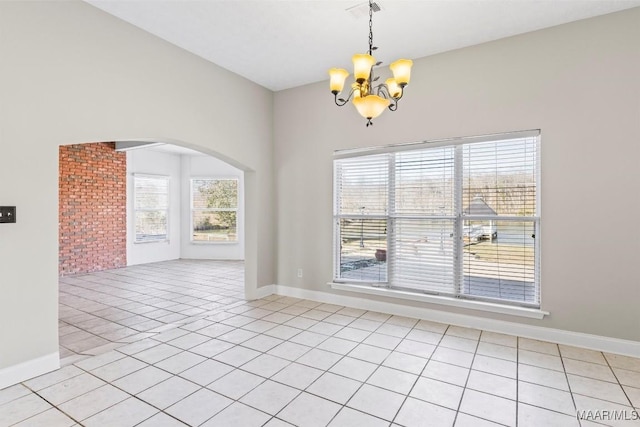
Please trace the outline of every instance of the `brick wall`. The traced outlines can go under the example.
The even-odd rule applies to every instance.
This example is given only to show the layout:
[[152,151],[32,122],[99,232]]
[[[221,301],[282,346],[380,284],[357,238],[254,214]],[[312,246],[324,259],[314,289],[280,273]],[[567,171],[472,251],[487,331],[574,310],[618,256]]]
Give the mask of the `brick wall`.
[[114,143],[88,143],[73,145],[61,146],[59,150],[59,275],[63,276],[121,267],[126,266],[126,153],[116,152]]

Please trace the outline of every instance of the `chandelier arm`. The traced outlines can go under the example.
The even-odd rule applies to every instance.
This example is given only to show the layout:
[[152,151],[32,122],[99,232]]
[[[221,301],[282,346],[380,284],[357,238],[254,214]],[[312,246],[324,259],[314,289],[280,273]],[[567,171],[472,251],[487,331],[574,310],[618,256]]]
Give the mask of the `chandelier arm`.
[[389,99],[393,99],[393,98],[390,94],[389,90],[386,84],[385,83],[381,83],[375,87],[376,94],[385,98]]
[[398,107],[399,100],[402,98],[403,94],[403,90],[402,90],[399,97],[395,98],[392,97],[393,101],[388,107],[390,111],[396,111]]
[[[384,82],[376,87],[378,94],[383,94],[384,97],[395,101],[396,104],[403,97],[404,93],[404,88],[401,87],[400,94],[398,97],[393,97],[390,92],[388,87]],[[393,112],[396,109],[392,109]]]
[[346,105],[351,99],[354,93],[354,89],[352,88],[349,93],[348,97],[346,98],[342,98],[338,99],[338,93],[334,93],[334,101],[336,105],[341,107],[342,106]]

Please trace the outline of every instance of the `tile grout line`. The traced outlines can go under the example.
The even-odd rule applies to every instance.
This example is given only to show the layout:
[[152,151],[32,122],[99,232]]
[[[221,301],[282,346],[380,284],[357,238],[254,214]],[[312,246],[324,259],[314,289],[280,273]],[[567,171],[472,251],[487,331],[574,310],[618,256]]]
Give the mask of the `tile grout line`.
[[[449,328],[449,324],[442,333],[439,340],[437,344],[434,345],[434,349],[426,360],[426,362],[424,366],[421,370],[409,391],[406,395],[396,414],[392,420],[392,424],[394,423],[402,408],[408,399],[415,386],[422,376],[426,368],[431,360],[433,355],[439,346],[443,339],[446,334],[446,332]],[[454,419],[454,423],[457,416],[457,410]],[[411,330],[415,330],[415,324]],[[418,321],[416,325],[420,322]]]
[[69,414],[64,411],[57,406],[59,405],[55,405],[44,397],[38,392],[23,384],[26,387],[34,394],[49,404],[52,407],[45,410],[26,419],[18,421],[19,422],[12,424],[15,425],[21,423],[27,420],[43,413],[51,409],[54,409],[62,413],[66,416],[70,418],[72,420],[77,424],[82,425],[81,423]]
[[[100,336],[89,330],[102,327],[101,322],[93,319],[101,319],[112,324],[132,329],[134,328],[111,321],[101,316],[118,316],[109,310],[119,309],[135,316],[146,317],[151,321],[157,321],[158,316],[149,318],[143,314],[155,312],[163,318],[163,311],[169,311],[173,314],[180,314],[184,317],[167,330],[153,332],[151,336],[144,337],[145,332],[136,330],[131,336],[141,335],[143,337],[123,344],[111,350],[125,357],[142,362],[142,367],[119,377],[112,382],[103,380],[92,373],[76,365],[79,361],[68,364],[101,380],[105,385],[109,385],[125,393],[125,401],[132,397],[158,411],[139,423],[143,423],[161,413],[183,423],[183,421],[137,396],[141,393],[154,387],[172,378],[177,377],[197,386],[196,390],[169,405],[166,409],[181,402],[204,389],[228,399],[226,395],[209,388],[212,384],[237,371],[257,375],[246,366],[264,355],[282,359],[284,365],[273,372],[260,370],[260,383],[237,398],[230,398],[231,403],[210,416],[203,422],[206,423],[215,418],[230,406],[239,403],[269,416],[269,422],[278,418],[289,405],[305,393],[314,396],[327,402],[334,402],[331,398],[317,395],[307,390],[323,376],[328,373],[353,381],[354,379],[339,373],[330,372],[336,365],[349,358],[360,363],[373,363],[373,370],[362,380],[355,380],[359,383],[357,388],[344,403],[338,403],[338,409],[329,422],[333,421],[345,408],[380,419],[372,414],[347,406],[366,384],[373,388],[395,393],[396,391],[367,382],[381,369],[392,354],[397,353],[414,357],[422,357],[416,350],[408,351],[419,347],[410,347],[406,349],[407,353],[398,349],[401,343],[414,340],[406,337],[413,331],[423,331],[417,327],[420,322],[418,318],[403,336],[397,336],[392,329],[384,330],[385,325],[407,327],[402,322],[394,323],[395,316],[381,312],[385,318],[366,317],[370,312],[373,317],[378,312],[361,310],[348,312],[349,307],[315,302],[311,303],[307,300],[274,295],[257,301],[264,301],[258,304],[254,301],[247,301],[240,297],[240,293],[233,290],[243,282],[242,275],[230,275],[227,270],[221,272],[229,279],[216,278],[207,273],[209,269],[192,267],[205,265],[200,263],[190,263],[174,262],[170,263],[160,263],[139,268],[123,268],[114,273],[99,274],[100,272],[90,274],[85,286],[81,284],[68,284],[73,292],[68,294],[68,300],[60,303],[69,308],[69,313],[73,314],[73,310],[78,310],[76,317],[87,323],[81,327],[74,325],[66,320],[60,319],[59,327],[72,326],[91,335]],[[467,350],[462,341],[446,340],[446,336],[463,339],[469,339],[465,334],[457,335],[447,334],[453,330],[452,325],[443,325],[447,327],[441,332],[437,343],[425,361],[425,363],[407,393],[398,393],[404,397],[391,422],[395,422],[417,384],[424,374],[436,351],[440,349],[457,351],[472,354],[461,396],[454,418],[454,422],[458,420],[464,394],[469,389],[468,387],[474,364],[479,355],[496,361],[511,362],[511,360],[500,357],[495,357],[495,353],[483,354],[479,352],[484,331],[480,331],[472,353]],[[336,356],[335,362],[325,369],[321,369],[318,377],[305,386],[293,386],[274,378],[285,369],[294,365],[315,369],[314,365],[307,365],[297,361],[313,350],[326,352]],[[239,401],[245,396],[268,381],[293,388],[297,393],[281,408],[274,415],[268,414],[259,409]],[[515,378],[516,383],[515,410],[516,418],[514,425],[518,425],[520,401],[520,366],[530,366],[544,371],[559,372],[554,369],[544,368],[547,364],[545,358],[540,358],[531,354],[533,365],[521,363],[520,350],[539,354],[548,355],[544,348],[530,345],[521,348],[521,337],[516,337]],[[164,380],[154,384],[135,394],[130,393],[112,383],[135,374],[146,368],[154,368],[171,375]],[[181,376],[183,373],[209,361],[214,361],[232,369],[204,386]],[[237,366],[214,358],[232,349],[256,352],[254,357]],[[118,304],[122,304],[123,299],[132,304],[138,302],[131,299],[137,296],[130,293],[144,290],[147,286],[150,292],[139,292],[143,297],[142,305],[146,300],[153,310],[140,314],[119,308]],[[169,366],[165,366],[176,374],[158,366],[167,360],[182,355],[188,359],[191,355],[204,358],[194,365],[179,371]],[[358,347],[365,345],[388,352],[380,362],[374,362],[351,355]],[[163,344],[175,350],[175,354],[164,353],[165,356],[151,363],[135,356]],[[288,343],[302,346],[307,349],[293,359],[270,353],[273,349]],[[200,354],[193,350],[197,347],[213,341],[213,339],[231,347],[211,355]],[[563,375],[568,387],[574,409],[577,408],[575,397],[579,394],[574,393],[569,382],[565,358],[557,343],[553,343],[560,359]],[[127,355],[119,349],[141,342],[147,339],[156,343],[152,346]],[[606,365],[612,373],[615,382],[605,381],[621,388],[628,403],[633,408],[629,395],[622,385],[608,358],[604,357]],[[323,337],[319,342],[301,344],[291,340],[305,332]],[[256,322],[269,322],[263,319],[276,314],[286,315],[289,319],[274,317],[274,326],[262,331],[262,324],[257,324],[254,331],[248,326]],[[204,334],[198,331],[213,325],[223,325],[229,327],[229,331],[213,336]],[[349,326],[360,319],[373,321],[378,324],[374,329],[360,328],[368,325]],[[267,338],[279,343],[273,346],[257,343],[248,343],[255,338]],[[163,333],[179,330],[185,333],[180,336],[175,336],[166,340],[160,339]],[[493,368],[484,371],[476,370],[480,373],[510,379],[511,377],[492,372]],[[522,381],[536,386],[564,392],[565,390],[529,381]],[[531,406],[566,416],[566,414],[544,406],[540,403]],[[212,323],[193,330],[188,326],[204,320]],[[200,313],[182,314],[182,312],[200,308],[205,306],[212,307]],[[75,300],[83,302],[80,310],[64,304]],[[251,311],[272,304],[269,309],[262,309],[268,313],[254,312],[258,316],[247,314]],[[586,371],[579,370],[578,377],[604,381],[587,375]],[[52,404],[29,387],[23,384],[25,388],[49,404]],[[418,401],[444,408],[451,409],[429,401],[417,397]],[[106,292],[100,292],[101,287],[109,285],[110,280],[116,282],[114,286],[107,288]],[[90,418],[121,403],[120,401],[88,417]],[[388,369],[394,369],[414,375],[413,371],[387,366]],[[68,380],[75,377],[66,378],[47,386],[43,390]],[[233,332],[240,335],[228,337],[231,341],[219,337]],[[496,342],[486,341],[497,346],[508,348],[514,348],[509,346],[503,346],[502,341]],[[269,335],[270,330],[282,327],[293,328],[274,331],[274,335]],[[97,310],[101,315],[94,315],[91,307],[104,307]],[[311,314],[312,309],[327,314],[326,316]],[[438,363],[458,367],[449,360]],[[142,306],[133,305],[131,310],[141,311]],[[381,341],[369,340],[373,335],[380,336]],[[415,340],[416,344],[434,345],[420,340]],[[297,331],[295,335],[281,334],[280,332]],[[332,346],[320,348],[331,339]],[[159,322],[163,324],[155,327],[157,329],[172,324]],[[187,280],[192,280],[193,289],[188,288]],[[65,415],[68,415],[57,406],[50,405]],[[479,392],[487,395],[501,397],[490,392]],[[591,363],[578,357],[574,360],[586,363]],[[322,333],[312,330],[317,324]],[[440,380],[433,379],[433,381],[440,381],[445,384],[449,384],[446,379]],[[301,318],[299,324],[287,324]],[[196,337],[202,337],[203,341],[197,344],[191,345],[200,339]],[[235,338],[250,335],[251,337],[239,340]],[[207,292],[213,292],[211,298],[207,298]],[[68,400],[71,400],[86,395],[85,393]],[[353,333],[349,334],[347,328],[354,329]],[[178,341],[183,336],[188,336],[182,342]],[[393,344],[393,340],[397,340],[391,349],[388,344]],[[102,366],[117,362],[117,360],[109,362]],[[345,316],[331,319],[335,315]],[[67,316],[66,319],[71,319],[75,316]],[[86,360],[97,355],[90,355]],[[126,294],[125,298],[117,296]],[[344,341],[335,341],[336,347],[333,340],[346,340]],[[574,357],[566,357],[573,361]],[[185,279],[188,273],[190,279]],[[172,302],[174,305],[164,305]],[[304,314],[309,312],[309,318]],[[500,368],[499,372],[506,372]],[[4,403],[11,403],[14,399]],[[39,413],[29,417],[36,417]],[[343,309],[347,314],[342,314]]]

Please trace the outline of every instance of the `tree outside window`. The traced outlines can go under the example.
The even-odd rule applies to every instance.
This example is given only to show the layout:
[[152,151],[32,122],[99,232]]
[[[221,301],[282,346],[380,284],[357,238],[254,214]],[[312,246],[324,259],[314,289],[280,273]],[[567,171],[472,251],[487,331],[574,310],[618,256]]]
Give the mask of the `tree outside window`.
[[192,241],[199,242],[238,242],[237,228],[238,200],[238,179],[221,179],[195,178],[191,180],[192,218]]

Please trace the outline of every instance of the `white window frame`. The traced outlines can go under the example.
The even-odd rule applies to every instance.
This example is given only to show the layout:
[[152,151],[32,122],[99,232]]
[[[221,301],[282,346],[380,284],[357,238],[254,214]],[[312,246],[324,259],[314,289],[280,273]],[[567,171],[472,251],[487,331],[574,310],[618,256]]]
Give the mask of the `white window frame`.
[[[236,176],[194,176],[190,178],[189,184],[190,190],[190,219],[189,221],[190,243],[196,245],[230,245],[239,244],[240,240],[239,221],[240,185],[240,179]],[[236,239],[231,241],[214,241],[194,240],[194,222],[193,220],[195,211],[202,212],[214,212],[227,211],[236,213]],[[218,208],[196,209],[194,207],[194,181],[198,180],[217,181],[236,181],[236,208]]]
[[[133,177],[133,240],[134,244],[161,243],[165,243],[170,241],[170,183],[171,185],[170,176],[163,175],[147,174],[134,173]],[[146,208],[142,209],[138,207],[137,199],[138,195],[136,181],[138,178],[163,180],[166,181],[167,194],[166,192],[167,200],[167,204],[166,208]],[[155,239],[153,238],[139,239],[137,234],[136,225],[138,212],[156,212],[165,212],[166,224],[166,234],[164,239]]]
[[[527,317],[540,318],[549,313],[541,311],[540,250],[540,136],[539,130],[502,134],[415,143],[373,148],[337,151],[333,154],[335,160],[386,153],[390,155],[388,202],[389,210],[386,216],[388,224],[387,242],[388,256],[391,255],[395,230],[395,222],[398,217],[393,211],[395,166],[393,153],[403,151],[432,148],[443,146],[454,146],[456,163],[455,169],[456,179],[455,197],[456,197],[455,233],[454,237],[457,255],[454,261],[455,268],[454,275],[457,279],[457,295],[444,295],[425,293],[415,290],[390,287],[389,283],[393,280],[393,266],[387,264],[387,282],[365,282],[356,280],[339,278],[340,265],[339,226],[341,216],[338,211],[338,181],[335,168],[334,174],[334,279],[330,284],[335,289],[345,290],[442,304],[483,310],[507,314],[515,314]],[[460,281],[463,274],[462,247],[463,221],[468,220],[479,220],[496,219],[463,214],[461,205],[462,189],[462,149],[464,144],[536,137],[536,216],[501,216],[497,219],[526,221],[533,222],[535,229],[534,269],[537,300],[533,303],[516,302],[505,299],[488,299],[478,298],[465,294],[460,285]]]

